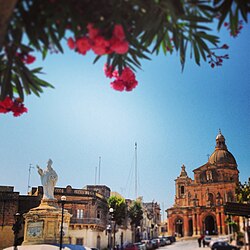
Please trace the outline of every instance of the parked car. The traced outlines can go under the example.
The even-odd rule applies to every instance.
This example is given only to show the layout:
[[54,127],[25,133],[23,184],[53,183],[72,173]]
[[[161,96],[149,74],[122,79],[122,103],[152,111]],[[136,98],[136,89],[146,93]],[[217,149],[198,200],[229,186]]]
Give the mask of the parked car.
[[226,242],[220,241],[215,242],[212,246],[211,249],[212,250],[239,250],[240,248],[241,247],[233,246],[231,245]]
[[147,250],[146,245],[144,242],[137,242],[133,244],[137,246],[139,250]]
[[158,240],[154,239],[152,239],[151,242],[153,246],[153,249],[155,249],[159,247],[159,243]]
[[139,250],[139,247],[136,245],[132,243],[128,243],[124,248],[124,250]]
[[159,238],[160,240],[160,246],[165,246],[166,244],[166,239],[163,237]]
[[151,241],[152,240],[142,240],[141,242],[145,244],[146,246],[146,250],[152,250],[153,249],[153,245]]
[[174,241],[172,237],[170,236],[164,236],[164,237],[166,244],[167,245],[171,245]]
[[176,242],[176,237],[174,236],[164,236],[167,238],[172,242],[170,243]]
[[205,236],[203,240],[204,240],[204,244],[207,246],[209,246],[210,242],[212,241],[212,237],[208,236]]

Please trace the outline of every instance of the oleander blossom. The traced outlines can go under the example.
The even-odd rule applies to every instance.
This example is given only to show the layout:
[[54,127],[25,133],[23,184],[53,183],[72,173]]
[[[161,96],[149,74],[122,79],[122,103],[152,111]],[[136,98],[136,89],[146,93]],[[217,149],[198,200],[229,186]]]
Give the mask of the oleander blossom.
[[88,52],[87,51],[91,49],[91,46],[90,41],[88,37],[84,36],[85,37],[81,37],[76,40],[76,48],[79,53],[83,55],[84,55]]
[[16,53],[16,54],[24,63],[29,64],[33,63],[36,59],[35,57],[30,54],[26,53],[22,53],[24,52],[20,53]]
[[111,50],[116,53],[119,54],[123,54],[127,53],[127,52],[129,48],[129,44],[126,40],[125,34],[123,29],[122,25],[115,25],[113,32],[113,35],[110,41],[111,45]]
[[69,39],[68,37],[67,43],[70,49],[72,49],[72,50],[76,48],[76,44],[75,40],[71,37]]
[[88,30],[87,34],[81,37],[77,37],[75,41],[72,37],[68,38],[67,43],[70,49],[76,49],[79,53],[84,55],[86,54],[88,50],[92,49],[95,54],[98,55],[103,55],[112,53],[123,54],[127,53],[129,49],[129,44],[126,40],[126,37],[122,25],[117,24],[115,25],[112,33],[112,37],[109,39],[105,38],[102,34],[101,30],[97,29],[99,28],[94,28],[94,26],[91,22],[87,26],[87,30]]
[[115,79],[114,81],[110,83],[111,87],[115,90],[120,91],[132,91],[138,84],[137,80],[135,79],[135,75],[131,69],[127,67],[124,68],[120,76],[118,72],[118,71],[113,69],[111,66],[105,65],[104,68],[105,75],[110,78],[114,77]]
[[115,78],[119,76],[119,74],[117,70],[113,70],[115,69],[111,66],[108,66],[107,62],[104,66],[104,72],[106,76],[106,77],[110,78],[115,77]]
[[24,106],[23,101],[19,98],[17,98],[13,100],[8,96],[2,101],[0,101],[0,113],[4,113],[13,112],[13,116],[17,117],[18,116],[22,115],[24,112],[28,112],[28,109]]

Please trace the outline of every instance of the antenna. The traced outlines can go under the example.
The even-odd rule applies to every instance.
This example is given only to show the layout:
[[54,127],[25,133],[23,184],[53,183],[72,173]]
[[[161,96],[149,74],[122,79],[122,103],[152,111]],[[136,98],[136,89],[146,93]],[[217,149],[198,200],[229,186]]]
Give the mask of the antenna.
[[164,224],[165,221],[165,213],[164,209],[165,211],[164,207],[164,203],[162,201],[162,209],[163,207],[162,213],[163,217],[162,220]]
[[101,161],[101,157],[99,155],[99,166],[98,179],[98,183],[100,186],[100,175]]
[[135,200],[136,200],[138,195],[137,194],[137,142],[135,142]]
[[31,173],[31,169],[35,167],[32,167],[32,164],[29,165],[29,171],[28,169],[29,172],[28,177],[28,181],[27,194],[29,193],[29,190],[31,186],[30,185],[30,179]]
[[95,186],[97,183],[97,167],[95,167]]

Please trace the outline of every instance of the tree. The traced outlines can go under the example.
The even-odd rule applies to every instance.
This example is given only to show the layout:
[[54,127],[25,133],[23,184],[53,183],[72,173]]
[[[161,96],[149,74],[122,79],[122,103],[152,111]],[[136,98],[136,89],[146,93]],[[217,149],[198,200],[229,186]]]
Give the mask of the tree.
[[[88,50],[93,50],[96,55],[94,63],[102,56],[106,56],[107,62],[105,73],[107,77],[115,79],[110,85],[115,89],[121,91],[130,91],[138,85],[134,72],[141,67],[141,60],[150,59],[150,55],[162,52],[166,55],[172,54],[175,50],[179,55],[180,61],[183,70],[188,52],[199,66],[202,59],[209,62],[211,67],[221,66],[224,59],[228,59],[228,54],[218,55],[214,52],[220,49],[229,49],[226,44],[222,45],[218,36],[214,35],[215,31],[210,26],[216,22],[218,31],[224,26],[228,29],[233,37],[237,36],[242,28],[244,23],[248,22],[248,15],[250,11],[250,0],[132,0],[7,0],[0,0],[0,101],[10,98],[13,102],[18,101],[20,113],[28,111],[21,109],[19,105],[24,99],[25,95],[34,94],[39,97],[45,87],[53,87],[51,84],[41,79],[42,68],[30,69],[29,65],[36,59],[32,54],[33,51],[40,52],[44,60],[48,53],[63,53],[63,44],[66,40],[69,48],[78,53],[85,55]],[[13,110],[13,104],[8,100],[0,105],[0,113],[6,113]]]
[[133,227],[134,228],[135,242],[138,242],[140,240],[139,236],[136,232],[137,227],[141,225],[141,221],[143,218],[143,212],[141,204],[139,201],[134,201],[130,207],[128,211],[128,215],[131,221],[131,224]]
[[122,198],[115,196],[110,196],[108,200],[108,206],[113,209],[113,212],[111,212],[111,220],[114,222],[113,227],[113,246],[115,246],[116,240],[115,238],[116,228],[117,225],[122,225],[123,222],[126,216],[126,203],[124,198]]
[[236,196],[237,202],[242,203],[250,203],[250,177],[247,183],[246,181],[244,184],[240,183],[239,184],[237,188],[236,189]]

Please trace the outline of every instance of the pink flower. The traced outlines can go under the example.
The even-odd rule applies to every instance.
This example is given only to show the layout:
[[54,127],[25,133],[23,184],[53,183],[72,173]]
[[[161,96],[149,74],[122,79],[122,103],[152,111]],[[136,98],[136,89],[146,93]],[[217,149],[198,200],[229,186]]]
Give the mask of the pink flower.
[[67,43],[70,49],[75,49],[76,45],[76,44],[73,38],[70,37],[67,41]]
[[118,25],[115,25],[113,32],[113,37],[115,37],[119,39],[120,40],[125,40],[125,35],[124,30],[122,26],[123,25],[116,24]]
[[90,50],[91,47],[89,39],[86,37],[80,37],[82,38],[78,38],[76,41],[76,47],[79,53],[85,55],[88,50]]
[[110,53],[110,48],[109,50],[110,44],[110,42],[103,37],[101,36],[97,36],[93,41],[93,43],[91,47],[95,54],[100,55],[102,55]]
[[130,91],[138,85],[138,83],[135,78],[135,75],[131,69],[127,67],[125,67],[122,72],[121,77],[120,75],[119,79],[122,80],[125,87],[126,92],[127,91]]
[[22,102],[23,101],[19,98],[15,99],[14,101],[8,96],[2,101],[0,101],[0,113],[7,113],[11,111],[13,112],[13,116],[19,116],[25,112],[29,111],[28,110],[24,105]]
[[89,23],[87,26],[89,38],[92,40],[92,39],[96,39],[94,38],[100,34],[98,33],[100,33],[98,29],[94,28],[93,24]]
[[110,84],[112,88],[118,91],[124,91],[125,86],[124,85],[122,80],[117,80],[119,79],[115,80],[112,82]]
[[36,59],[35,57],[29,54],[27,54],[25,62],[27,63],[25,64],[30,64],[34,62]]
[[13,116],[17,117],[18,116],[19,116],[25,112],[28,112],[28,109],[24,106],[25,105],[17,100],[16,101],[15,99],[14,104],[12,108]]
[[106,77],[110,78],[114,77],[118,77],[119,75],[118,71],[117,70],[113,70],[115,69],[111,66],[108,66],[107,62],[104,66],[104,72],[106,76]]
[[24,63],[29,64],[33,63],[36,59],[35,57],[27,53],[16,53],[16,57],[17,55]]
[[[116,90],[120,91],[124,91],[124,90],[128,91],[132,91],[138,84],[138,83],[135,78],[135,76],[133,72],[130,68],[126,67],[125,67],[120,76],[117,72],[117,74],[115,77],[114,74],[111,75],[117,79],[112,82],[111,83],[111,87]],[[109,70],[111,69],[107,68],[107,73],[106,76],[109,77],[111,76]]]
[[[13,103],[12,99],[8,96],[2,101],[0,101],[0,109],[2,110],[2,113],[6,113],[10,111],[13,105]],[[7,112],[3,112],[4,110]]]
[[116,38],[112,38],[111,41],[111,47],[110,47],[112,51],[118,54],[123,54],[127,53],[127,52],[129,48],[129,44],[126,40],[122,41]]

